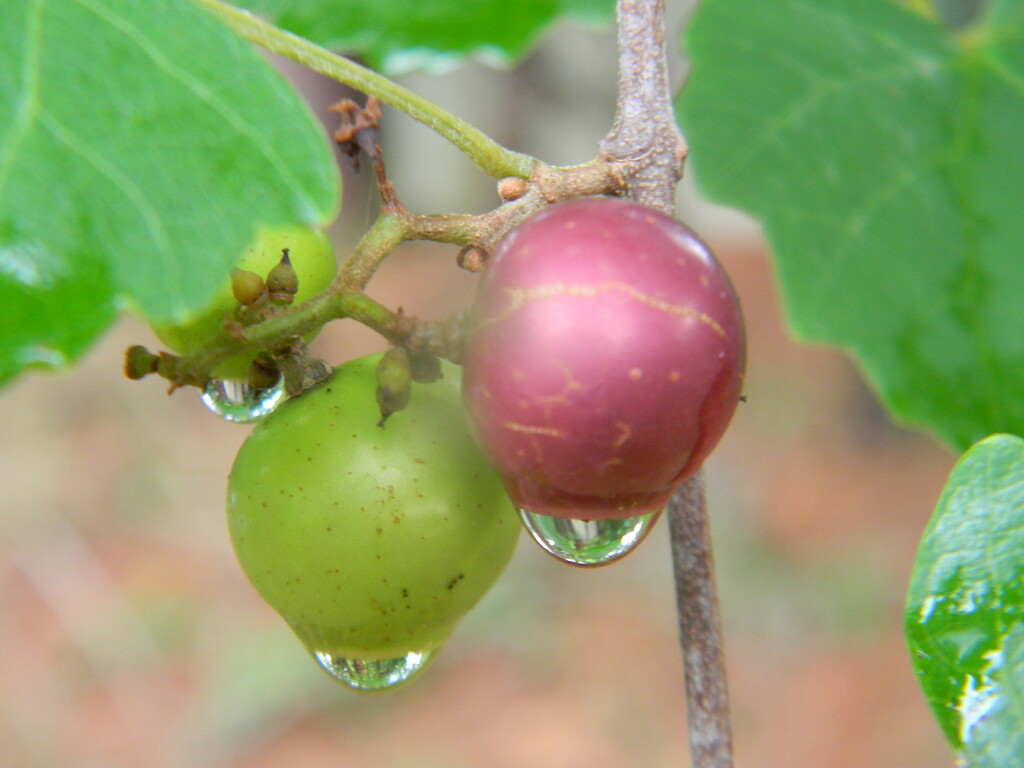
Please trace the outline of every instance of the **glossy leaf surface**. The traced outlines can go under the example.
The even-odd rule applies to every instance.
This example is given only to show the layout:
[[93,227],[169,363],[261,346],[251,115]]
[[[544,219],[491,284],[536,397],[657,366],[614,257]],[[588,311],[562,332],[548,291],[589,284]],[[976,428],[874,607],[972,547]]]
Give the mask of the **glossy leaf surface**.
[[326,223],[336,212],[340,187],[336,167],[323,131],[293,89],[247,44],[199,8],[179,0],[53,0],[7,0],[0,5],[0,329],[0,382],[31,364],[60,367],[80,356],[122,309],[129,308],[154,321],[179,321],[199,312],[212,297],[259,223]]
[[918,551],[907,603],[906,627],[916,673],[947,739],[969,768],[1019,768],[1024,765],[1024,529],[1024,439],[999,434],[981,442],[965,454],[952,473]]

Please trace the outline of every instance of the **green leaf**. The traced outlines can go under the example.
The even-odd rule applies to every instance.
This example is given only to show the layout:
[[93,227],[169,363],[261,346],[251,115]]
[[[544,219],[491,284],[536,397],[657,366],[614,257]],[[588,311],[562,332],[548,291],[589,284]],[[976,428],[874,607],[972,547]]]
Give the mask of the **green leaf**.
[[998,434],[977,444],[961,458],[951,475],[917,553],[906,609],[906,628],[915,671],[947,739],[969,768],[1021,768],[1024,764],[1024,439]]
[[182,0],[4,0],[0,5],[0,383],[29,365],[62,366],[79,357],[124,307],[161,322],[179,322],[197,313],[226,279],[230,266],[260,223],[326,223],[336,211],[340,188],[336,165],[322,129],[292,88],[250,47],[205,12]]
[[571,16],[590,23],[605,22],[613,17],[615,0],[429,0],[242,0],[238,4],[271,17],[276,24],[327,47],[362,54],[372,67],[390,74],[399,74],[419,69],[444,70],[468,56],[474,56],[497,66],[508,66],[524,54],[553,22],[561,16]]
[[746,210],[761,219],[778,263],[778,272],[791,324],[800,336],[842,345],[858,358],[890,408],[901,420],[929,427],[959,448],[993,432],[1024,433],[1024,214],[1024,15],[1021,0],[1002,0],[972,33],[960,36],[887,0],[704,0],[686,36],[694,70],[678,107],[698,181],[707,196]]

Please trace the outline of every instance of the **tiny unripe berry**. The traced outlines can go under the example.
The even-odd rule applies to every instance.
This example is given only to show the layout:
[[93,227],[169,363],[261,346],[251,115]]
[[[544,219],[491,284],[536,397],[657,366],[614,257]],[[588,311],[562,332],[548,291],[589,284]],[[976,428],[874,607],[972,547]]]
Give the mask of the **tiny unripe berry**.
[[498,181],[498,193],[501,199],[507,201],[515,200],[523,196],[528,189],[528,184],[524,179],[516,177],[508,177]]
[[[252,299],[257,289],[247,288],[245,284],[259,286],[281,259],[283,249],[289,249],[295,256],[295,267],[299,277],[299,290],[289,303],[299,303],[311,298],[329,285],[337,273],[337,264],[330,240],[323,231],[302,225],[292,225],[271,228],[260,227],[246,248],[239,253],[233,266],[262,277],[263,281],[246,276],[241,278],[242,286],[233,287],[233,275],[227,272],[208,308],[190,320],[168,324],[153,323],[152,327],[160,341],[172,352],[181,355],[192,354],[225,332],[235,336],[240,329],[262,321],[274,313],[278,306],[269,304],[269,296],[244,305],[240,300]],[[211,377],[238,383],[247,382],[250,363],[258,350],[252,348],[217,364],[209,373]],[[304,337],[310,340],[316,332],[311,332]]]
[[151,373],[156,371],[159,358],[143,346],[136,345],[129,348],[126,352],[124,372],[127,378],[134,380],[140,379]]
[[237,269],[233,272],[231,285],[233,297],[243,306],[249,307],[261,304],[267,298],[267,287],[262,277],[254,272],[246,270]]
[[442,377],[441,360],[434,355],[427,352],[410,353],[410,368],[413,381],[420,383],[433,383]]
[[470,245],[463,248],[458,254],[456,259],[457,265],[461,268],[473,273],[477,273],[483,270],[489,255],[481,247],[474,245]]
[[411,392],[412,375],[409,352],[403,347],[393,347],[381,359],[376,370],[377,387],[376,398],[382,416],[377,425],[383,427],[385,422],[392,414],[405,408],[409,403]]
[[266,283],[272,303],[281,305],[290,304],[298,290],[298,277],[294,268],[292,267],[288,249],[283,249],[281,261],[269,272]]

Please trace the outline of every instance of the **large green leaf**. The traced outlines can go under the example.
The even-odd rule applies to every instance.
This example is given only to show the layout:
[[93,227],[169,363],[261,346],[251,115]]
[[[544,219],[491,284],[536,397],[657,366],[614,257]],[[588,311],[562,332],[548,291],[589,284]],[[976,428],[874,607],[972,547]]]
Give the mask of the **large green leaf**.
[[966,453],[953,471],[918,551],[907,603],[906,627],[916,673],[947,739],[970,768],[1024,768],[1024,439],[1000,435],[986,439]]
[[249,46],[203,11],[181,0],[4,0],[0,5],[0,382],[29,365],[61,366],[77,358],[124,307],[162,322],[184,320],[210,299],[259,223],[324,222],[336,211],[340,186],[330,147],[314,117],[286,82]]
[[372,66],[392,75],[418,69],[443,69],[470,55],[501,65],[508,65],[524,54],[546,28],[559,17],[567,15],[590,22],[606,21],[613,16],[614,0],[241,0],[237,4],[269,16],[280,26],[329,47],[362,54]]
[[699,185],[712,198],[745,209],[761,219],[778,261],[778,272],[792,326],[800,336],[840,344],[858,357],[893,412],[904,421],[928,426],[959,448],[993,432],[1024,433],[1024,144],[1024,4],[1019,0],[999,0],[979,27],[962,37],[887,0],[703,0],[686,36],[694,70],[678,106]]

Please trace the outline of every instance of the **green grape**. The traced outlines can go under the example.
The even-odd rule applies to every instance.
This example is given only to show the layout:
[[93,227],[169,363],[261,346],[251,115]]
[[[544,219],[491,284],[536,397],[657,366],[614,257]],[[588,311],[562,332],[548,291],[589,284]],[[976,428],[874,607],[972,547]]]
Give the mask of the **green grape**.
[[376,372],[381,354],[346,363],[321,387],[284,403],[256,427],[240,449],[229,478],[227,507],[231,538],[240,563],[257,591],[285,620],[328,672],[356,688],[381,688],[405,678],[366,681],[376,664],[409,657],[430,658],[499,576],[512,555],[521,526],[498,478],[471,440],[461,406],[457,370],[446,362],[444,378],[432,384],[414,385],[409,407],[392,415],[385,429],[377,427]]
[[[330,240],[324,232],[302,226],[292,226],[283,228],[259,230],[253,241],[244,251],[236,264],[237,269],[249,271],[265,278],[281,260],[282,249],[288,248],[291,262],[298,275],[299,285],[294,301],[298,303],[310,298],[326,288],[336,275],[336,261]],[[183,325],[153,325],[153,332],[172,351],[179,354],[188,354],[211,340],[223,327],[226,314],[239,306],[233,293],[230,279],[226,279],[222,288],[203,314]],[[226,360],[213,370],[214,378],[241,381],[246,379],[255,352]]]

